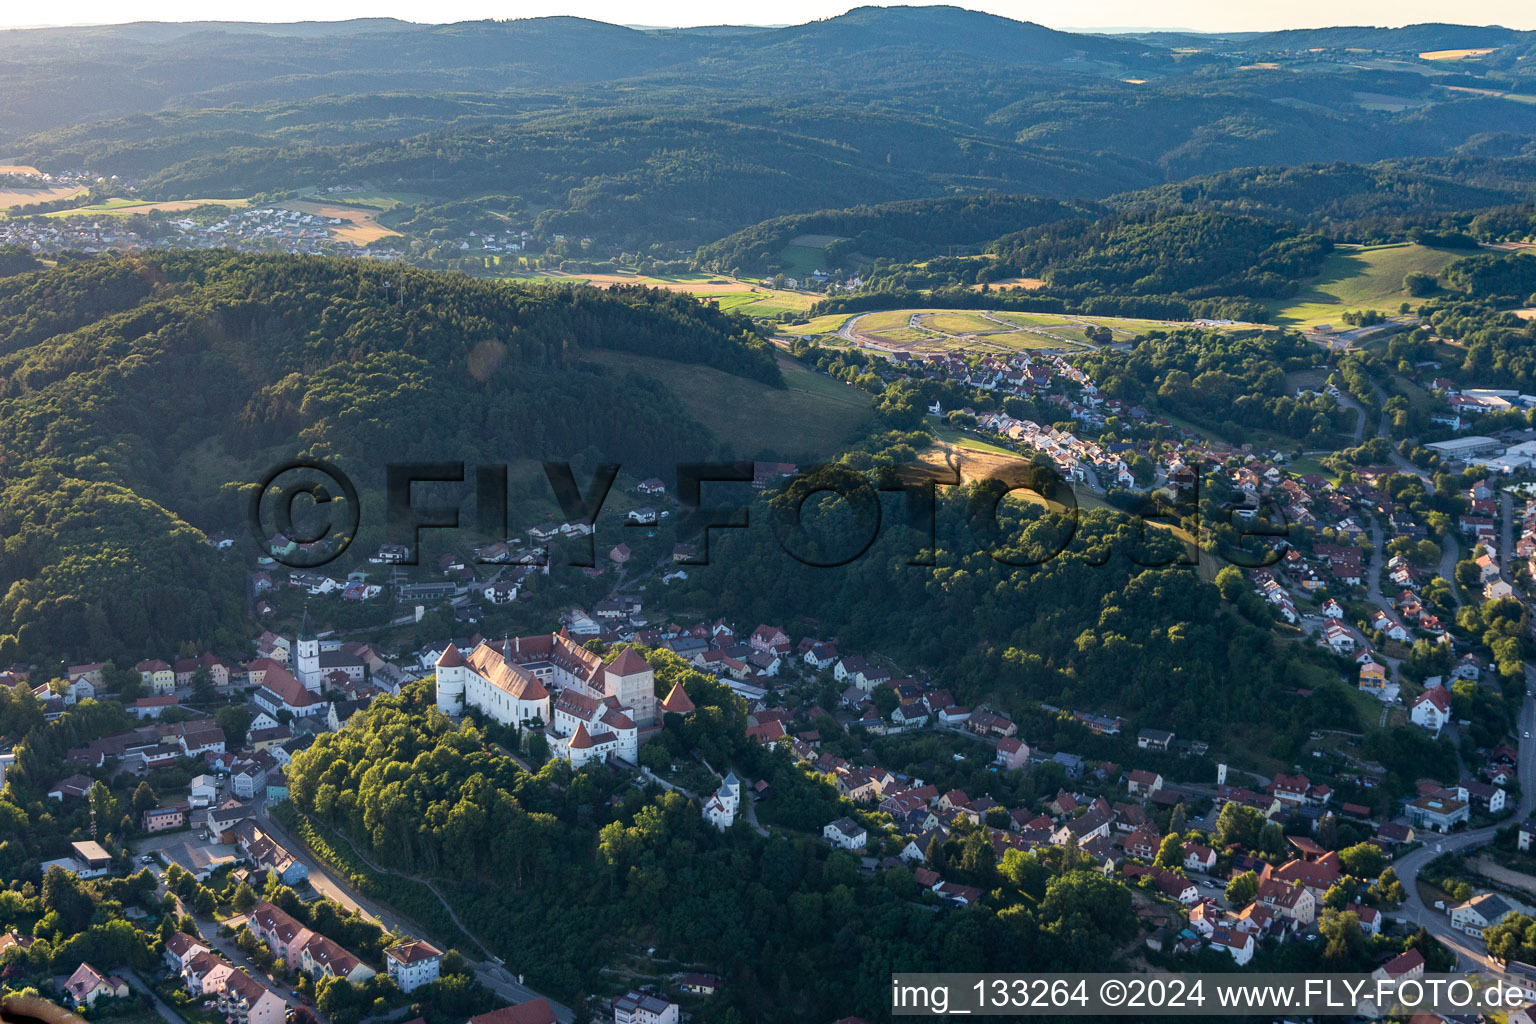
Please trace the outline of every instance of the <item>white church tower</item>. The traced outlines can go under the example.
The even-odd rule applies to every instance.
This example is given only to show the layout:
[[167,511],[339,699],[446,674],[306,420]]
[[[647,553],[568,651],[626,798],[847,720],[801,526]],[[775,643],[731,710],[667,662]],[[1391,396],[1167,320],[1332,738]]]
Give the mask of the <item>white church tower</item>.
[[295,667],[297,677],[307,690],[318,693],[321,689],[322,683],[320,663],[320,647],[319,642],[312,628],[306,605],[297,639]]

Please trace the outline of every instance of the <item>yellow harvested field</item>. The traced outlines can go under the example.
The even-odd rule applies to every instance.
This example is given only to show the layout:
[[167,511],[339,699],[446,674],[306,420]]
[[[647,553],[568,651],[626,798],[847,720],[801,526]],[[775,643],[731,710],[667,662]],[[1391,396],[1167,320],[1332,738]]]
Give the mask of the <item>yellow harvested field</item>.
[[1260,62],[1241,66],[1237,70],[1279,70],[1280,64],[1273,62]]
[[615,285],[636,284],[663,290],[683,292],[698,295],[742,293],[756,291],[768,291],[744,283],[726,279],[688,280],[673,280],[636,275],[612,274],[570,274],[553,272],[539,276],[555,281],[583,282],[599,287],[610,287]]
[[0,190],[0,210],[68,198],[86,191],[82,186],[61,186],[52,188]]
[[1045,287],[1045,283],[1042,279],[1030,277],[1014,277],[991,282],[985,285],[981,284],[970,285],[971,289],[979,291],[984,287],[995,289],[1003,289],[1016,288],[1031,291]]
[[1459,60],[1484,56],[1492,52],[1496,47],[1480,48],[1452,49],[1421,52],[1419,58],[1425,60]]
[[330,233],[337,239],[361,246],[366,246],[385,237],[398,236],[399,233],[379,223],[378,216],[382,211],[371,208],[339,205],[334,203],[295,201],[283,204],[285,208],[328,218],[338,218],[345,224],[329,226]]
[[1526,320],[1536,320],[1536,308],[1526,308],[1513,311],[1515,315]]
[[9,164],[0,164],[0,174],[12,174],[40,176],[41,172],[36,168],[29,165]]

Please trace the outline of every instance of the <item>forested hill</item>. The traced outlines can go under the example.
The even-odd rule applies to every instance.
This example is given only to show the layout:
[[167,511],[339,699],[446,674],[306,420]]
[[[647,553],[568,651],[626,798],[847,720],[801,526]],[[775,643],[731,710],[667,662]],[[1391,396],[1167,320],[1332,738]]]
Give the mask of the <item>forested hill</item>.
[[826,266],[851,266],[877,259],[915,260],[955,246],[977,246],[1003,234],[1084,215],[1091,207],[1028,196],[989,193],[833,209],[772,219],[744,229],[699,249],[696,259],[701,266],[717,272],[772,273],[782,269],[782,250],[802,235],[827,235],[836,237],[824,247]]
[[1307,226],[1348,225],[1386,218],[1398,218],[1526,203],[1536,200],[1536,152],[1523,156],[1489,157],[1471,156],[1394,160],[1368,164],[1334,163],[1320,165],[1255,167],[1224,171],[1111,197],[1106,203],[1119,208],[1190,206],[1288,220]]
[[[964,69],[1054,67],[1089,61],[1096,73],[1173,65],[1168,51],[1128,41],[1054,31],[1038,25],[951,7],[860,8],[841,16],[787,28],[731,33],[644,31],[573,17],[548,17],[435,25],[380,22],[335,24],[330,31],[298,32],[297,27],[204,23],[176,33],[163,26],[132,25],[0,32],[0,132],[32,132],[85,120],[152,112],[366,92],[486,92],[511,89],[544,89],[641,77],[707,79],[711,87],[759,97],[764,74],[776,86],[788,86],[804,76],[897,77],[912,83],[914,73],[949,63]],[[732,84],[751,81],[753,89],[737,90]]]
[[359,261],[181,253],[86,260],[0,279],[0,619],[15,631],[0,638],[0,662],[41,653],[135,655],[196,644],[228,648],[244,610],[237,560],[222,561],[193,527],[235,529],[243,514],[242,491],[278,462],[306,453],[336,460],[365,488],[381,489],[385,462],[413,460],[496,461],[593,453],[640,469],[719,454],[708,431],[672,406],[652,379],[616,374],[582,360],[584,349],[607,348],[715,367],[773,387],[782,384],[768,345],[738,320],[684,296],[644,289],[530,289]]
[[344,24],[307,30],[210,23],[179,33],[151,25],[0,33],[0,152],[51,173],[84,170],[139,181],[139,197],[175,200],[293,194],[347,183],[392,192],[420,211],[468,203],[516,229],[668,254],[692,249],[765,220],[820,210],[983,192],[1095,199],[1234,168],[1335,162],[1524,156],[1536,133],[1536,106],[1516,100],[1536,94],[1531,63],[1508,56],[1532,45],[1521,33],[1423,25],[1393,44],[1434,49],[1507,39],[1493,54],[1466,60],[1367,57],[1343,47],[1313,54],[1285,40],[1092,36],[945,6],[856,9],[833,19],[775,29],[644,31],[571,17],[438,25]]
[[1359,26],[1340,26],[1311,29],[1291,29],[1262,34],[1247,41],[1250,46],[1279,50],[1299,50],[1343,48],[1409,54],[1437,50],[1499,47],[1536,38],[1536,33],[1518,31],[1498,26],[1478,26],[1437,23],[1425,23],[1394,28]]

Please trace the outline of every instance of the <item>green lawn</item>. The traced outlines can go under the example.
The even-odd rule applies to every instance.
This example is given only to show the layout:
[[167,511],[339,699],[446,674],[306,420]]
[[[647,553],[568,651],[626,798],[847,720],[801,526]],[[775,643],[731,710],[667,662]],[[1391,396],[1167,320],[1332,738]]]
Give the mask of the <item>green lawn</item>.
[[1373,309],[1396,314],[1402,302],[1411,300],[1403,290],[1403,279],[1407,274],[1417,272],[1440,274],[1451,262],[1470,255],[1464,251],[1428,247],[1416,244],[1353,249],[1338,249],[1326,259],[1318,276],[1312,280],[1294,297],[1266,302],[1273,323],[1311,327],[1327,323],[1339,328],[1344,326],[1339,315],[1348,310]]
[[966,313],[936,313],[923,318],[924,325],[937,330],[953,334],[973,333],[978,334],[991,334],[1010,331],[1009,327],[980,314]]
[[999,445],[979,439],[955,429],[947,427],[936,428],[936,434],[942,439],[961,448],[1018,458],[1026,458],[1021,453]]
[[792,242],[780,251],[779,259],[787,275],[804,278],[817,269],[826,270],[826,254],[824,246],[817,246],[809,244],[796,244]]
[[789,292],[778,291],[774,292],[733,292],[705,294],[698,296],[701,300],[714,302],[720,309],[739,313],[752,317],[772,318],[786,313],[793,314],[804,313],[810,308],[814,301],[812,296]]
[[1289,471],[1297,475],[1319,474],[1337,484],[1339,480],[1338,474],[1310,456],[1305,456],[1291,461],[1286,467]]
[[427,201],[431,197],[420,193],[400,191],[367,190],[360,192],[352,192],[329,195],[317,195],[313,197],[316,201],[332,201],[355,205],[371,207],[386,211],[402,205],[417,205]]
[[654,379],[673,394],[683,411],[710,429],[732,458],[750,458],[760,455],[778,455],[788,458],[832,458],[845,443],[872,422],[870,394],[810,370],[786,356],[779,359],[787,387],[781,391],[713,368],[612,351],[587,351],[584,357],[622,371],[633,371]]
[[850,314],[827,314],[810,319],[807,323],[799,325],[790,325],[783,328],[783,333],[794,335],[801,335],[832,334],[840,330],[850,317]]

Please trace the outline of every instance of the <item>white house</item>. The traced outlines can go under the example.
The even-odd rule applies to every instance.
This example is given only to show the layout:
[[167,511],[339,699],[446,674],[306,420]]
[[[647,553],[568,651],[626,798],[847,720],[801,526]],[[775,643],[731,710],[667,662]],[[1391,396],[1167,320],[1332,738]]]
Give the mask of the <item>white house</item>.
[[1209,940],[1211,947],[1228,952],[1238,966],[1243,966],[1251,961],[1255,949],[1254,937],[1251,932],[1223,929],[1216,929]]
[[388,975],[403,992],[409,993],[424,985],[430,984],[438,979],[443,953],[423,940],[410,940],[385,949],[385,959]]
[[850,818],[844,817],[826,825],[823,831],[824,838],[833,845],[848,850],[863,850],[867,842],[867,831]]
[[1412,702],[1410,717],[1414,724],[1437,734],[1451,718],[1451,694],[1443,687],[1434,687],[1427,690]]
[[1496,893],[1484,893],[1452,908],[1451,921],[1452,927],[1474,937],[1481,937],[1485,931],[1518,911]]
[[631,990],[613,1002],[615,1024],[678,1024],[680,1009],[678,1005],[653,994]]
[[191,779],[189,786],[189,803],[192,808],[210,807],[217,798],[218,792],[218,782],[212,775],[202,774]]

